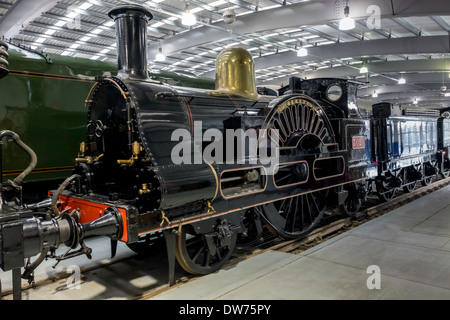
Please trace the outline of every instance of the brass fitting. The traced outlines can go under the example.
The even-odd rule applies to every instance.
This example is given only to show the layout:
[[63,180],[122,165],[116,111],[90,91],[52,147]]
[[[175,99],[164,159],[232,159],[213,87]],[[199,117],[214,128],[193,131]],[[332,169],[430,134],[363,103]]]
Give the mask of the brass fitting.
[[141,151],[142,151],[142,148],[139,143],[140,142],[134,141],[132,145],[132,156],[130,159],[126,160],[117,160],[117,164],[125,164],[131,166],[138,160],[138,156]]
[[77,158],[74,160],[78,163],[86,163],[90,164],[94,162],[97,162],[100,158],[104,156],[104,154],[102,154],[94,158],[90,156],[84,157],[84,154],[81,158],[80,156],[80,154],[78,158]]
[[151,192],[151,188],[148,188],[148,186],[145,182],[143,185],[142,183],[142,189],[139,190],[139,194],[141,195],[146,194]]

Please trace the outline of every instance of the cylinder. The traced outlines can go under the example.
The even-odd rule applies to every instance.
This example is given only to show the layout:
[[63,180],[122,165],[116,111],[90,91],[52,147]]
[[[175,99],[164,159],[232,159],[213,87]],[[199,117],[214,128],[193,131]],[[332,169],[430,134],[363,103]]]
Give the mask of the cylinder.
[[118,64],[119,76],[123,78],[130,78],[145,79],[148,77],[147,68],[147,24],[153,17],[151,13],[142,6],[132,5],[128,5],[115,8],[109,12],[109,17],[115,20],[116,28],[116,33],[118,56]]

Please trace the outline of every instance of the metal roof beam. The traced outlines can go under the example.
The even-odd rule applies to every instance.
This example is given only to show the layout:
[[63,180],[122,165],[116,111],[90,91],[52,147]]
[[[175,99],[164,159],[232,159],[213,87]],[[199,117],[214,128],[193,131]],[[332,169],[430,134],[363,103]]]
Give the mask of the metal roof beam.
[[445,21],[442,17],[438,16],[431,16],[431,19],[435,22],[443,29],[448,32],[450,32],[450,25],[446,22]]
[[[298,57],[295,51],[290,51],[263,57],[255,59],[256,70],[265,69],[276,66],[325,60],[329,60],[334,64],[340,63],[339,59],[351,57],[356,58],[366,56],[378,56],[408,54],[445,53],[450,53],[450,38],[447,34],[446,36],[434,36],[420,37],[396,38],[358,41],[318,46],[308,48],[308,56],[304,57]],[[429,62],[439,64],[441,60],[431,59],[423,59]],[[214,77],[214,73],[205,73],[204,77]],[[413,66],[417,60],[407,60],[399,62],[411,62]],[[408,71],[399,69],[401,66],[397,66],[391,70]],[[360,74],[355,66],[355,75]],[[370,69],[374,72],[381,72],[377,71]],[[373,66],[378,65],[374,62]]]
[[424,35],[421,30],[413,26],[405,20],[401,18],[392,18],[395,22],[404,28],[408,31],[412,33],[417,36],[420,36]]
[[[340,19],[337,15],[335,9],[335,0],[318,0],[314,1],[303,2],[248,14],[242,17],[238,16],[235,22],[230,26],[221,21],[211,25],[223,29],[221,30],[213,30],[208,26],[194,28],[189,31],[166,39],[161,42],[161,46],[165,47],[165,52],[168,54],[209,42],[229,37],[229,33],[226,30],[232,27],[234,34],[246,34],[268,30],[287,28],[301,27],[300,23],[307,26],[322,25],[334,23]],[[351,2],[351,16],[356,20],[367,20],[373,14],[367,10],[372,5],[380,7],[380,18],[396,18],[414,16],[450,15],[450,1],[435,1],[432,6],[427,1],[405,0],[360,0]],[[149,53],[156,54],[159,48],[159,45],[149,45]]]

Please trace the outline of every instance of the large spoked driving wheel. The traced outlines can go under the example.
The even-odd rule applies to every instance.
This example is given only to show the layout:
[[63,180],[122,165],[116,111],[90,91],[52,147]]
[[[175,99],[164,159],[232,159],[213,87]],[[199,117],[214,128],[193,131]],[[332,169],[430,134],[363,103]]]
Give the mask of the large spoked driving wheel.
[[235,248],[237,239],[237,233],[232,231],[228,225],[221,224],[216,231],[206,234],[200,234],[196,232],[192,226],[183,226],[181,230],[177,235],[176,252],[176,256],[177,260],[184,270],[192,274],[208,274],[219,270],[229,259]]
[[294,239],[303,237],[312,231],[320,221],[323,215],[324,210],[326,206],[326,199],[328,190],[317,191],[281,200],[261,206],[260,209],[268,224],[270,230],[279,236],[285,239]]

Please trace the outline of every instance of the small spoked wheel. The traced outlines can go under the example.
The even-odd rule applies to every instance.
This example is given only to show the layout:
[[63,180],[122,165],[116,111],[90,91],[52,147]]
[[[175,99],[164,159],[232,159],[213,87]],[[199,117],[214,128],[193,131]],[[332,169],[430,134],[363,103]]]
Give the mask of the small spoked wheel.
[[356,183],[349,183],[344,186],[344,190],[348,191],[348,195],[346,199],[343,204],[339,206],[340,211],[345,214],[346,214],[351,217],[353,217],[357,214],[361,207],[362,203],[362,201],[358,194],[358,191]]
[[382,190],[378,192],[378,196],[382,202],[387,202],[393,199],[396,193],[397,189],[398,188],[393,188],[391,189],[382,189]]
[[416,186],[416,181],[412,181],[410,182],[406,182],[406,183],[403,187],[403,189],[404,191],[409,193],[413,191],[414,191],[414,190]]
[[423,177],[425,178],[421,180],[422,187],[423,186],[427,186],[431,184],[433,177],[431,176],[427,176],[429,177]]
[[184,270],[192,274],[202,275],[212,273],[220,269],[229,259],[235,248],[237,240],[237,233],[232,231],[229,227],[222,227],[216,232],[205,234],[198,234],[192,225],[182,226],[181,232],[177,233],[176,250],[176,257],[178,262]]
[[441,175],[443,179],[445,179],[449,177],[450,175],[450,169],[449,171],[445,171],[441,172]]
[[312,231],[321,220],[326,204],[328,190],[322,190],[301,195],[281,200],[264,205],[260,207],[263,215],[267,221],[271,231],[282,238],[287,239],[294,239],[303,237]]

